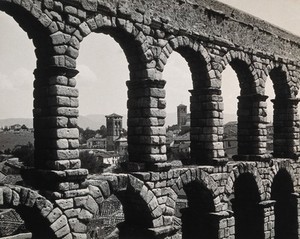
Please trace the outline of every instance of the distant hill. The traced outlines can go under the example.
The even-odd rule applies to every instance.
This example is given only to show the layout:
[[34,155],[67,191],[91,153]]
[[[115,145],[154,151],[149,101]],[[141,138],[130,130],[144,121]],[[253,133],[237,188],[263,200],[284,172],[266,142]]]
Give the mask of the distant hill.
[[25,125],[29,128],[33,128],[33,118],[8,118],[6,119],[0,119],[0,127],[10,126],[16,124]]
[[[91,115],[86,115],[84,116],[80,115],[78,119],[78,124],[81,128],[85,129],[88,127],[94,130],[99,129],[101,125],[106,125],[106,119],[104,114],[89,114]],[[7,119],[0,119],[0,127],[9,126],[16,124],[21,124],[21,125],[25,124],[28,128],[32,128],[33,126],[33,119],[27,118],[9,118]],[[171,112],[173,113],[167,113],[166,122],[165,126],[171,126],[175,124],[177,124],[177,116],[176,112]],[[226,123],[230,121],[236,121],[237,117],[233,114],[224,114],[224,123]],[[127,124],[127,115],[123,115],[123,126],[124,128]]]
[[20,132],[13,132],[7,131],[9,132],[0,132],[0,151],[4,151],[5,149],[9,149],[13,150],[17,145],[27,145],[28,143],[29,142],[33,144],[34,142],[34,137],[33,132],[28,131]]

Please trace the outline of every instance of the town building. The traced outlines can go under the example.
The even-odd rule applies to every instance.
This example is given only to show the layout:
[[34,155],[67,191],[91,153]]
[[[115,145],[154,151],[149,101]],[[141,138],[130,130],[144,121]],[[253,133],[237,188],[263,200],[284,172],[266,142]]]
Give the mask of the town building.
[[128,145],[127,138],[121,134],[119,138],[115,141],[115,150],[118,154],[118,155],[122,157],[123,156],[127,155],[128,149]]
[[10,125],[10,130],[14,131],[18,131],[22,129],[20,128],[23,127],[19,124],[15,124],[11,126]]
[[116,166],[118,164],[119,160],[120,157],[116,154],[111,152],[103,151],[99,151],[95,152],[95,154],[96,157],[98,162],[104,167],[112,166]]
[[102,138],[100,135],[96,135],[96,136],[87,140],[87,148],[92,149],[105,149],[107,148],[106,143],[107,145],[106,138]]

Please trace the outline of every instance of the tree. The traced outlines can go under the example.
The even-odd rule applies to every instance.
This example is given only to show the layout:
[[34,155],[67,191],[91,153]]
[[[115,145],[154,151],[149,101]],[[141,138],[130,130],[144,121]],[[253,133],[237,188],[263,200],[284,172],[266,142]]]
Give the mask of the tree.
[[102,168],[101,161],[100,163],[98,159],[97,161],[97,158],[94,153],[86,150],[80,152],[79,157],[81,161],[81,167],[89,170],[90,173],[98,173],[102,172]]
[[26,130],[28,130],[28,128],[24,123],[21,127],[21,129]]
[[27,145],[16,146],[13,150],[12,153],[14,156],[19,158],[26,166],[33,167],[34,165],[34,147],[32,143],[30,142],[29,141]]
[[107,135],[107,129],[105,125],[102,125],[98,131],[98,133],[103,137],[101,138],[105,138]]
[[96,134],[97,132],[88,128],[87,127],[84,131],[82,128],[78,127],[79,132],[80,136],[80,143],[82,144],[86,143],[88,139],[93,138]]

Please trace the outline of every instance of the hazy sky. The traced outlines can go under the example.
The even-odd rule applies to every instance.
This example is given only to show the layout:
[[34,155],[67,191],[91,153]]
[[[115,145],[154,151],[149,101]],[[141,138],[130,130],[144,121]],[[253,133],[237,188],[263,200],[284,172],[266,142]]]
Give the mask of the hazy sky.
[[[77,77],[77,86],[80,92],[80,106],[79,110],[81,115],[93,114],[108,114],[114,112],[121,114],[126,114],[127,89],[125,83],[128,79],[129,72],[127,67],[127,63],[123,52],[119,45],[110,37],[103,34],[92,34],[85,39],[81,46],[80,55],[78,59],[78,69],[80,73]],[[32,105],[33,77],[32,73],[35,68],[35,62],[34,49],[32,43],[27,37],[26,33],[21,29],[13,19],[4,13],[0,12],[0,57],[1,61],[0,68],[0,118],[32,117]],[[300,0],[223,0],[221,1],[268,21],[300,36],[300,28],[298,24],[300,21]],[[187,91],[192,88],[191,76],[186,62],[179,54],[173,53],[170,58],[165,69],[163,77],[167,82],[166,88],[167,92],[167,112],[175,112],[177,105],[181,103],[189,105],[189,94]],[[239,91],[237,79],[233,71],[228,67],[223,74],[224,87],[222,87],[224,98],[226,113],[234,114],[236,111],[236,97]],[[266,92],[271,95],[272,89]],[[271,82],[268,87],[271,89]]]

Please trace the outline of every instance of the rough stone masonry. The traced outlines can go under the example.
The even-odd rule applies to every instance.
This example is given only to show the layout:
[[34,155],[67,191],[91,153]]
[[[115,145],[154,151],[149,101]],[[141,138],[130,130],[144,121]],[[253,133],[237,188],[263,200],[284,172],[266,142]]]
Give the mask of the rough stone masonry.
[[[87,227],[90,220],[99,214],[101,202],[112,195],[116,195],[123,205],[125,220],[119,227],[119,238],[193,238],[197,237],[231,239],[236,238],[293,239],[299,237],[300,207],[299,127],[298,102],[300,59],[300,39],[267,23],[212,0],[0,0],[0,9],[12,16],[33,42],[37,60],[34,76],[34,106],[35,168],[23,172],[23,177],[29,187],[6,185],[0,187],[0,206],[16,208],[33,234],[33,238],[46,238],[81,239],[88,238]],[[122,48],[129,64],[128,97],[128,141],[129,159],[126,172],[119,174],[105,174],[90,178],[86,169],[82,169],[79,158],[78,105],[78,91],[76,87],[76,60],[80,53],[80,44],[91,32],[99,34],[109,34]],[[189,65],[193,82],[190,99],[191,107],[191,164],[177,168],[171,168],[166,156],[165,101],[165,81],[161,78],[168,59],[173,51],[179,52]],[[237,72],[241,93],[238,100],[238,154],[233,162],[225,157],[223,145],[223,101],[221,87],[222,73],[228,64]],[[275,92],[274,107],[274,154],[267,154],[266,107],[265,82],[269,75],[273,83]],[[183,211],[180,224],[175,223],[176,200],[181,189],[186,192],[189,207]]]

